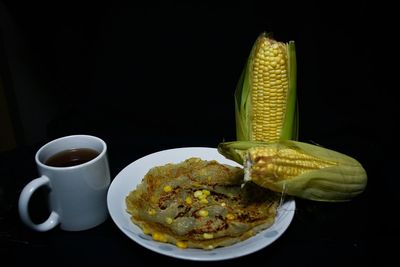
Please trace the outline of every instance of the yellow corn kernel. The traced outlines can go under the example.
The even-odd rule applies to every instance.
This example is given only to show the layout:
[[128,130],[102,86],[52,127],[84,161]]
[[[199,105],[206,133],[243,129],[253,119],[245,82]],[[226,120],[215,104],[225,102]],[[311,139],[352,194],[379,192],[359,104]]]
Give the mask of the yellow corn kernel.
[[166,236],[158,232],[155,232],[152,234],[153,240],[161,242],[165,242],[163,243],[167,242],[167,240]]
[[152,208],[151,208],[149,209],[148,209],[147,213],[152,216],[156,214],[156,210]]
[[198,199],[203,200],[201,199],[205,199],[208,197],[204,194],[203,194],[199,196],[198,195]]
[[151,231],[149,231],[151,230],[146,227],[143,227],[142,229],[144,234],[150,234]]
[[193,204],[192,203],[192,198],[190,197],[186,197],[185,202],[189,205]]
[[199,202],[203,204],[208,204],[209,203],[207,199],[203,198],[205,199],[201,199]]
[[171,217],[166,217],[165,221],[166,221],[167,224],[172,224],[173,220]]
[[234,220],[235,219],[235,215],[228,213],[227,215],[226,213],[226,218],[229,220]]
[[165,191],[163,192],[168,192],[172,191],[172,187],[168,185],[166,185],[167,186],[164,186],[163,190]]
[[203,192],[200,190],[198,190],[194,192],[194,196],[197,198],[198,198],[203,195]]
[[203,238],[206,239],[212,239],[214,237],[212,233],[203,233]]
[[199,211],[198,214],[202,217],[207,217],[209,213],[207,210],[203,210],[203,209]]
[[188,246],[188,244],[187,243],[182,241],[178,241],[177,243],[176,241],[176,246],[182,249],[186,249]]
[[208,196],[211,194],[209,190],[203,189],[202,191],[203,195]]
[[154,232],[152,235],[153,240],[157,241],[161,238],[160,237],[161,234],[157,232]]

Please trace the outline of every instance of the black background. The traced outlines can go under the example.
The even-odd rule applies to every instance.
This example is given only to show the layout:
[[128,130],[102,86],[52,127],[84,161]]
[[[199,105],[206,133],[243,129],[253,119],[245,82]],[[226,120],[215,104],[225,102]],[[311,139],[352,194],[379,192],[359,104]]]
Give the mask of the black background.
[[[39,252],[49,250],[65,263],[106,264],[126,262],[138,266],[133,260],[146,256],[150,263],[160,261],[178,264],[188,264],[146,251],[123,236],[110,222],[96,230],[80,233],[64,233],[58,230],[48,233],[35,233],[21,225],[16,214],[16,202],[23,185],[36,175],[33,159],[35,151],[46,142],[57,137],[78,133],[92,134],[103,138],[108,144],[112,177],[131,162],[144,155],[163,149],[188,146],[215,146],[222,141],[235,140],[233,93],[238,79],[255,39],[263,31],[271,32],[278,41],[295,40],[298,66],[298,96],[300,112],[300,141],[316,143],[347,154],[359,160],[367,171],[369,179],[366,192],[349,203],[329,204],[300,200],[294,223],[276,244],[253,255],[224,263],[243,264],[248,260],[282,265],[315,266],[358,266],[375,265],[389,259],[389,243],[397,232],[393,217],[398,201],[396,169],[399,157],[392,153],[395,149],[395,87],[392,82],[396,77],[392,65],[398,52],[390,29],[396,19],[389,7],[365,2],[340,4],[298,3],[275,3],[267,1],[246,1],[227,3],[175,1],[149,4],[106,2],[102,3],[60,2],[54,3],[11,1],[3,1],[24,39],[29,64],[40,86],[37,93],[52,100],[52,120],[46,125],[46,134],[37,143],[27,144],[21,132],[17,149],[2,154],[2,185],[4,189],[2,209],[1,252],[15,265],[26,263]],[[95,243],[105,246],[93,248],[99,252],[88,252]],[[41,262],[45,259],[36,258],[32,262]]]

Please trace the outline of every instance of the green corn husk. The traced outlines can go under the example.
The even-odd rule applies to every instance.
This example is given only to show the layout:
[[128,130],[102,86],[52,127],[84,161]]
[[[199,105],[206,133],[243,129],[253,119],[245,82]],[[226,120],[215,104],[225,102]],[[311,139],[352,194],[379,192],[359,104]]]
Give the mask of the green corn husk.
[[275,143],[237,141],[220,143],[218,147],[219,153],[243,165],[245,174],[245,181],[251,181],[261,186],[277,192],[281,192],[285,194],[312,200],[334,202],[350,200],[364,191],[367,183],[367,174],[363,167],[357,160],[344,154],[318,146],[290,140],[286,140]]
[[[236,128],[237,140],[246,141],[259,140],[257,141],[275,142],[281,140],[298,140],[298,111],[296,93],[296,59],[295,42],[291,41],[285,44],[277,42],[271,38],[266,33],[262,33],[257,39],[252,49],[247,62],[239,79],[235,92],[235,108]],[[255,91],[254,80],[255,58],[258,53],[262,53],[260,47],[266,39],[271,40],[281,45],[286,47],[286,52],[287,62],[286,66],[288,87],[287,88],[286,99],[283,117],[282,129],[276,134],[272,125],[266,125],[267,129],[263,130],[262,137],[256,139],[253,132],[255,121],[255,117],[260,115],[258,110],[255,110],[255,103],[252,103],[252,96]],[[263,99],[261,105],[268,105],[268,101],[275,101],[272,99]],[[262,73],[262,79],[266,80],[270,79],[267,73]],[[274,90],[270,86],[266,85],[266,90]],[[265,66],[272,69],[274,68],[270,66]],[[274,117],[269,115],[267,117]]]

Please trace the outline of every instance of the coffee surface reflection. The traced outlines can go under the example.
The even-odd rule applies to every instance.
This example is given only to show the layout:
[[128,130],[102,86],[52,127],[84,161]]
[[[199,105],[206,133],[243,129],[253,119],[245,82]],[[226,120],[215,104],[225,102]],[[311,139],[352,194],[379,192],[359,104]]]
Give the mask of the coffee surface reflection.
[[82,164],[91,160],[95,158],[99,155],[99,152],[93,149],[87,148],[77,148],[75,149],[70,149],[58,152],[47,159],[44,163],[49,166],[56,167],[68,167]]

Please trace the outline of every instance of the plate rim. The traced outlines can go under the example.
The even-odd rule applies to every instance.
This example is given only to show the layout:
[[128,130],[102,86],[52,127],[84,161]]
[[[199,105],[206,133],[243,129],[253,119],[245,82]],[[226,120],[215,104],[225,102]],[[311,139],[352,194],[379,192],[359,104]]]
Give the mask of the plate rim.
[[[140,163],[145,163],[146,161],[165,154],[185,152],[189,154],[214,154],[211,158],[194,155],[195,157],[199,157],[205,160],[210,160],[213,158],[218,158],[217,161],[221,160],[221,163],[242,167],[243,166],[236,162],[226,158],[218,152],[217,148],[207,147],[182,147],[178,148],[173,148],[157,151],[136,159],[125,167],[115,176],[110,185],[107,194],[107,206],[111,218],[115,225],[128,237],[136,243],[152,251],[163,255],[185,260],[204,261],[215,261],[231,259],[245,256],[258,251],[270,245],[278,239],[287,229],[290,225],[293,219],[296,205],[294,198],[286,198],[285,203],[278,208],[278,213],[285,206],[286,208],[283,214],[277,216],[276,220],[272,226],[258,233],[254,236],[250,238],[226,247],[216,248],[212,250],[205,250],[193,248],[182,250],[183,254],[174,254],[175,246],[167,243],[161,243],[151,240],[151,238],[142,240],[136,237],[137,233],[125,227],[125,223],[120,220],[120,216],[127,217],[129,222],[128,228],[137,228],[141,233],[141,229],[130,221],[129,214],[124,210],[126,194],[117,195],[118,187],[126,183],[128,172],[137,165],[140,167]],[[267,243],[259,245],[252,249],[242,250],[237,251],[233,254],[218,254],[219,251],[223,251],[242,243],[249,242],[256,237],[272,230],[278,233]],[[139,184],[144,176],[138,174],[132,179],[131,183],[136,183],[130,188],[124,188],[127,193],[133,190],[136,185]],[[280,232],[272,229],[277,227],[277,222],[280,217],[285,221]],[[204,256],[185,255],[192,251],[204,251]],[[152,244],[163,245],[166,247],[172,246],[172,250],[161,250]],[[160,165],[158,164],[148,166],[144,166],[143,170],[148,170],[153,167]],[[179,161],[161,160],[166,163],[170,162],[175,163]],[[183,157],[182,161],[191,156]],[[145,240],[152,241],[149,243],[143,241]],[[142,170],[142,173],[146,172]]]

